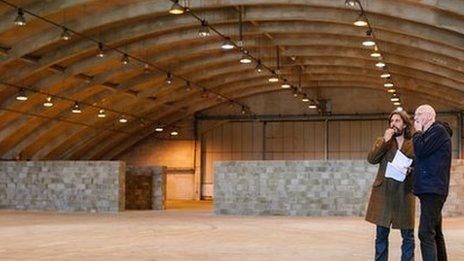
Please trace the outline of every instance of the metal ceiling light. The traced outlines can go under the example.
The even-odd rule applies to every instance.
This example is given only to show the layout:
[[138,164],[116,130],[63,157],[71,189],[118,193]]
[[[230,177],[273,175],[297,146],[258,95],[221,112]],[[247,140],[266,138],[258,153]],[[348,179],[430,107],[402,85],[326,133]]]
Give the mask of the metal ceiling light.
[[159,125],[159,127],[158,125],[155,129],[156,132],[163,132],[164,130],[164,128],[163,127]]
[[122,60],[121,58],[121,62],[124,66],[125,65],[129,64],[130,60],[129,62],[129,58],[127,54],[124,54]]
[[240,63],[245,64],[250,64],[252,61],[249,55],[245,54],[243,54],[240,60]]
[[395,94],[389,99],[393,102],[399,102],[400,98]]
[[374,47],[374,52],[371,53],[370,56],[376,58],[381,58],[382,55],[381,54],[379,51],[378,47],[376,44]]
[[172,136],[177,136],[179,133],[178,132],[174,130],[175,131],[173,131],[169,134]]
[[387,79],[391,77],[390,73],[383,73],[383,75],[382,73],[380,77],[384,79]]
[[98,118],[105,118],[106,116],[105,110],[104,109],[100,109],[98,115],[97,114]]
[[269,82],[274,83],[279,81],[279,79],[274,73],[268,80]]
[[281,86],[281,88],[286,89],[291,88],[291,85],[286,81],[288,80],[284,79],[284,82]]
[[385,67],[386,65],[386,64],[382,62],[378,62],[377,64],[376,62],[376,67],[381,68]]
[[356,26],[360,27],[364,27],[368,25],[367,21],[366,20],[363,15],[363,14],[362,12],[353,24]]
[[149,64],[145,63],[144,66],[144,73],[148,74],[148,73],[152,72],[150,70],[150,68]]
[[172,83],[172,77],[171,73],[167,72],[166,81],[165,79],[166,84],[171,85]]
[[201,37],[206,37],[210,36],[210,32],[208,24],[206,20],[202,20],[201,23],[201,24],[198,34]]
[[375,51],[369,55],[372,57],[375,58],[380,58],[381,56],[382,55],[378,52]]
[[119,119],[119,122],[122,123],[127,123],[128,122],[127,118],[126,118],[123,116],[122,115]]
[[171,7],[169,11],[170,14],[179,15],[184,13],[185,9],[184,7],[180,5],[178,0],[176,0]]
[[17,16],[14,21],[14,24],[18,26],[25,26],[26,24],[26,22],[22,8],[18,8],[17,15]]
[[317,105],[315,104],[311,104],[307,107],[310,109],[317,109]]
[[388,89],[387,92],[390,93],[396,93],[396,90],[394,89]]
[[397,101],[399,102],[394,102],[393,105],[397,106],[401,106],[401,102]]
[[69,31],[66,27],[63,27],[63,31],[60,38],[63,40],[67,41],[71,39],[71,35]]
[[311,100],[307,97],[305,95],[302,99],[303,102],[308,102]]
[[102,58],[106,55],[105,54],[103,49],[103,45],[100,41],[98,44],[99,53],[98,51],[97,57]]
[[363,46],[369,47],[376,46],[376,44],[374,40],[372,38],[372,32],[370,29],[366,31],[367,40],[366,38],[362,43]]
[[263,66],[261,62],[261,60],[258,60],[255,70],[259,73],[261,73],[263,70]]
[[226,50],[230,50],[234,48],[234,44],[233,43],[228,36],[225,41],[222,43],[221,48]]
[[43,104],[44,107],[51,107],[53,106],[52,97],[48,96],[50,97],[47,97],[45,102]]
[[384,87],[389,88],[393,87],[394,85],[394,84],[390,82],[386,82],[385,84],[384,82]]
[[398,106],[396,110],[399,111],[403,111],[403,108],[399,106],[399,108]]
[[16,100],[23,101],[29,100],[28,99],[28,98],[25,93],[24,89],[20,89],[20,90],[17,96],[16,95]]
[[80,108],[78,103],[76,101],[75,104],[72,110],[72,113],[79,114],[82,112]]

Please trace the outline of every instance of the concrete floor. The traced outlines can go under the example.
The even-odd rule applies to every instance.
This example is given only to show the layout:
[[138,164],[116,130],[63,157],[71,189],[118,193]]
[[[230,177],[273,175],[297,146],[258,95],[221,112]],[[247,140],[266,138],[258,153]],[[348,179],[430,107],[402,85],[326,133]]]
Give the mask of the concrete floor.
[[[358,218],[334,217],[290,217],[216,216],[212,214],[211,204],[207,202],[197,204],[173,202],[166,211],[129,211],[116,214],[62,214],[0,211],[0,260],[357,260],[372,260],[373,250],[374,226]],[[464,260],[464,217],[445,219],[445,235],[448,246],[449,260]],[[390,260],[399,260],[400,237],[397,230],[391,233]],[[416,260],[421,260],[417,241],[416,248]]]

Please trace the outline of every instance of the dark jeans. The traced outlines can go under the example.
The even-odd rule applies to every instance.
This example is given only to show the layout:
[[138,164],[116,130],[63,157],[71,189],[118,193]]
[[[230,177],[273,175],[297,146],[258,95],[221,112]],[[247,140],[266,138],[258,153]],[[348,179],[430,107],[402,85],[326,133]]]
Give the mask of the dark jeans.
[[[375,251],[375,261],[384,261],[388,260],[388,249],[389,243],[388,239],[390,231],[390,228],[379,226],[378,225],[376,230]],[[403,240],[401,248],[402,252],[401,259],[403,261],[410,261],[414,260],[414,250],[415,246],[414,241],[414,229],[401,229],[401,235]]]
[[442,228],[442,216],[441,211],[446,200],[446,196],[434,194],[419,194],[421,212],[419,228],[419,235],[422,258],[425,261],[446,261],[447,259],[446,248]]

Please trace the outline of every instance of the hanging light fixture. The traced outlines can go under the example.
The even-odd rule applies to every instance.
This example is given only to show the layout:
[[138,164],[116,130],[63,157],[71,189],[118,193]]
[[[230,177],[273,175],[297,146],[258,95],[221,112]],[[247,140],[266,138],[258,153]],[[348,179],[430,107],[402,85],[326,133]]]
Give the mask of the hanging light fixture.
[[122,123],[127,123],[128,122],[127,118],[124,117],[126,116],[122,116],[119,118],[119,122]]
[[185,9],[184,7],[180,5],[178,0],[176,0],[171,7],[169,11],[170,14],[179,15],[184,13]]
[[281,88],[286,89],[291,88],[291,85],[286,81],[288,80],[284,79],[284,82],[281,86]]
[[269,82],[274,83],[279,81],[279,77],[278,79],[277,75],[274,74],[272,75],[271,76],[268,80]]
[[389,99],[393,102],[399,102],[400,98],[395,94]]
[[243,115],[247,114],[246,113],[246,109],[245,106],[242,106],[241,113]]
[[381,68],[385,67],[387,65],[383,62],[378,62],[377,64],[376,62],[376,67]]
[[240,63],[245,64],[250,64],[252,61],[249,55],[245,54],[243,54],[240,60]]
[[149,64],[145,63],[144,66],[144,73],[147,74],[151,72],[150,69],[150,68]]
[[122,60],[121,58],[121,62],[124,66],[125,65],[129,64],[130,60],[129,62],[129,58],[127,54],[124,54]]
[[188,92],[192,90],[191,89],[190,83],[191,82],[187,81],[186,82],[185,90]]
[[384,79],[389,79],[391,77],[390,73],[383,73],[383,75],[382,73],[380,77]]
[[174,130],[175,131],[173,131],[169,134],[172,136],[177,136],[179,133],[178,132]]
[[374,50],[370,55],[371,57],[376,58],[380,58],[382,57],[381,53],[380,53],[377,45],[374,46]]
[[206,37],[210,36],[210,30],[208,24],[206,20],[202,20],[201,23],[201,24],[198,34],[201,37]]
[[360,27],[364,27],[368,25],[367,21],[366,20],[363,15],[363,13],[361,13],[358,17],[353,24],[356,26]]
[[366,35],[367,37],[362,43],[362,45],[367,47],[371,47],[376,45],[375,41],[372,38],[372,32],[370,29],[366,31]]
[[386,82],[385,84],[384,82],[384,87],[389,88],[393,87],[394,85],[394,84],[390,82]]
[[97,116],[99,117],[97,118],[105,118],[106,117],[106,113],[104,109],[100,109]]
[[79,114],[82,112],[80,108],[78,103],[76,101],[74,107],[73,105],[72,113]]
[[261,73],[263,70],[264,69],[263,66],[261,62],[261,60],[258,60],[255,70],[258,72],[256,73]]
[[52,97],[50,96],[48,97],[47,97],[45,102],[43,104],[44,107],[51,107],[53,106]]
[[62,40],[67,41],[71,39],[71,35],[69,31],[66,27],[63,26],[63,30],[60,37]]
[[387,92],[390,93],[396,93],[396,90],[394,89],[388,89]]
[[26,24],[26,22],[22,8],[18,8],[17,12],[17,16],[14,21],[14,24],[18,26],[25,26]]
[[229,37],[227,37],[225,41],[222,43],[221,48],[226,50],[230,50],[234,48],[234,44],[233,43]]
[[293,95],[295,98],[298,97],[298,91],[294,90],[293,93]]
[[20,89],[20,90],[17,96],[16,95],[16,100],[23,101],[29,100],[28,99],[28,98],[25,93],[25,90],[24,89]]
[[303,102],[309,102],[310,100],[307,96],[306,98],[306,94],[302,99]]
[[171,85],[172,83],[172,76],[170,72],[167,72],[166,81],[165,79],[166,84]]
[[307,107],[310,109],[317,109],[317,105],[315,104],[311,104]]
[[164,128],[162,126],[158,125],[155,129],[156,132],[163,132],[164,130]]
[[98,52],[97,57],[102,58],[106,55],[105,54],[103,49],[103,45],[100,41],[98,44]]
[[397,101],[399,102],[394,102],[393,105],[396,106],[401,106],[401,102]]
[[398,106],[400,107],[396,107],[398,108],[395,110],[399,111],[403,111],[403,108],[401,106],[397,105]]

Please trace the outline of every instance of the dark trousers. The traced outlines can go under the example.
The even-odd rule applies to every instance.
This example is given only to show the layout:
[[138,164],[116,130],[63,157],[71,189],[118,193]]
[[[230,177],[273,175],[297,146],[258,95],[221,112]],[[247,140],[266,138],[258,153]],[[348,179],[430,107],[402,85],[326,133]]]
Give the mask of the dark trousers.
[[[388,260],[388,251],[389,241],[388,239],[390,231],[390,228],[379,226],[378,225],[376,230],[375,251],[375,261],[384,261]],[[401,248],[402,252],[401,259],[403,261],[414,261],[414,250],[415,246],[414,241],[414,229],[401,229],[401,235],[403,240]]]
[[445,242],[442,230],[442,216],[441,211],[446,200],[446,196],[434,194],[419,194],[421,212],[419,228],[419,235],[422,258],[425,261],[446,261],[447,258]]

